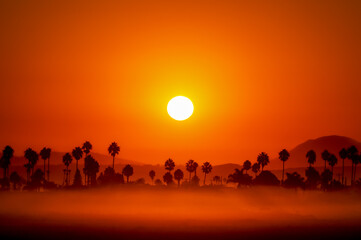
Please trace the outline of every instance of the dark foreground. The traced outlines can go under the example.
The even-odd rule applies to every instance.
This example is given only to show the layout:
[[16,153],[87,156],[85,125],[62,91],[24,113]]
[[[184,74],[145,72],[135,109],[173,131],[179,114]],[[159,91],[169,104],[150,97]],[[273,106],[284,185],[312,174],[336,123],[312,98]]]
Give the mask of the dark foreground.
[[216,190],[196,192],[190,191],[164,190],[144,191],[140,189],[115,189],[80,192],[18,193],[0,193],[0,233],[1,239],[137,239],[359,239],[361,235],[361,194],[354,192],[327,193],[323,192],[309,192],[267,188],[263,188],[238,190]]

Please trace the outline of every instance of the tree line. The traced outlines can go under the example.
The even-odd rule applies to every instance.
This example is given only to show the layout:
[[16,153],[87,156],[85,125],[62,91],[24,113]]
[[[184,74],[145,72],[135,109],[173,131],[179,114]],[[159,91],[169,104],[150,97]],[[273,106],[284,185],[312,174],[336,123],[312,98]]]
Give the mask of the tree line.
[[[357,166],[361,161],[361,155],[355,145],[348,148],[342,148],[337,156],[325,150],[321,154],[321,158],[325,163],[323,172],[320,174],[314,167],[316,160],[316,153],[313,149],[306,153],[305,157],[309,165],[305,171],[306,180],[298,172],[287,173],[285,178],[285,163],[290,159],[290,153],[285,149],[279,152],[279,160],[282,161],[282,179],[280,180],[271,172],[263,169],[269,164],[269,157],[267,153],[261,152],[257,157],[256,162],[252,164],[249,160],[244,161],[241,169],[235,169],[233,173],[226,178],[216,175],[211,180],[211,186],[223,185],[223,183],[236,183],[238,187],[256,185],[269,185],[289,187],[296,187],[312,189],[340,189],[347,186],[344,170],[345,160],[346,159],[351,161],[351,186],[361,186],[361,181],[356,179],[356,174]],[[77,146],[70,152],[63,154],[62,161],[64,165],[63,174],[63,182],[61,187],[66,188],[85,188],[99,186],[129,183],[140,183],[145,185],[145,179],[141,178],[133,182],[129,180],[135,171],[130,164],[125,165],[120,174],[114,170],[115,158],[120,152],[120,146],[115,142],[111,143],[108,148],[108,152],[112,158],[112,166],[107,167],[104,171],[97,176],[100,166],[91,154],[92,145],[89,141],[85,141],[82,146]],[[22,186],[22,190],[38,190],[41,188],[48,189],[59,188],[56,184],[50,180],[50,161],[52,149],[45,147],[38,153],[29,147],[24,152],[24,156],[27,162],[24,166],[26,173],[26,180],[15,171],[9,174],[9,166],[14,155],[14,151],[10,146],[6,146],[3,150],[0,160],[0,166],[3,170],[3,177],[0,183],[2,190],[9,190],[11,182],[14,190],[18,190]],[[198,163],[192,159],[187,162],[185,168],[189,174],[187,178],[181,169],[175,169],[175,162],[170,158],[165,161],[164,167],[167,172],[160,178],[155,179],[157,173],[153,170],[149,171],[149,176],[153,185],[199,186],[201,180],[197,174]],[[210,162],[205,162],[200,166],[203,173],[203,185],[206,185],[207,176],[212,170],[212,166]],[[338,164],[338,156],[342,161],[342,175],[341,180],[334,179],[334,166]],[[71,182],[71,172],[69,168],[74,159],[76,162],[76,171]],[[43,169],[39,168],[35,169],[39,159],[43,160]],[[83,178],[78,163],[82,158],[84,162],[84,166],[82,170]],[[254,177],[248,174],[249,169],[254,173]]]

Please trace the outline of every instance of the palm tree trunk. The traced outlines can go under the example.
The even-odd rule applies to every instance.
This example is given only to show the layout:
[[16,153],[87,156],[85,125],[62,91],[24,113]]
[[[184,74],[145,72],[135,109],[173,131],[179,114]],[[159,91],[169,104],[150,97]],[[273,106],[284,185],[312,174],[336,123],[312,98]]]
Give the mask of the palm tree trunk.
[[282,179],[282,185],[284,182],[284,161],[281,162],[283,162],[283,166]]
[[356,174],[357,164],[355,164],[354,175],[354,181],[356,181]]
[[127,183],[129,183],[129,176],[127,176]]
[[324,168],[326,171],[326,159],[325,162],[325,168]]
[[206,172],[205,174],[204,180],[204,184],[205,186],[206,178]]
[[344,185],[344,160],[343,158],[342,167],[342,185]]
[[3,171],[4,169],[3,174],[4,180],[6,177],[6,168],[4,166]]
[[189,172],[189,182],[191,182],[191,172]]
[[47,173],[48,183],[50,180],[50,156],[48,159],[48,168]]
[[180,186],[180,180],[178,180],[178,189]]
[[46,169],[46,159],[44,159],[44,175],[45,177]]
[[353,184],[353,163],[352,161],[352,166],[351,179],[351,187]]
[[76,171],[78,171],[78,160],[76,160]]
[[114,164],[115,156],[113,156],[113,171],[114,169]]

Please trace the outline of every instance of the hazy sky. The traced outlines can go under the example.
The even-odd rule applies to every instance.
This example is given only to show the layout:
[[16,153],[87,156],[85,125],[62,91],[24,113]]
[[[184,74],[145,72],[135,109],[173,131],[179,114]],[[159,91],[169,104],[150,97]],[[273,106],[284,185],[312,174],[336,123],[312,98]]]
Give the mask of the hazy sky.
[[[214,163],[237,162],[247,159],[254,160],[260,151],[267,151],[272,157],[283,148],[290,148],[308,139],[333,134],[344,135],[361,141],[361,1],[199,1],[195,0],[167,1],[14,1],[0,1],[0,147],[10,144],[15,150],[15,155],[22,155],[27,146],[38,150],[45,145],[59,151],[68,151],[87,140],[93,143],[94,151],[105,153],[110,142],[117,141],[121,146],[121,157],[149,163],[160,163],[170,157],[180,164],[191,158],[201,162],[208,160]],[[169,117],[166,110],[167,102],[176,95],[185,95],[194,102],[195,114],[185,122],[177,122]]]

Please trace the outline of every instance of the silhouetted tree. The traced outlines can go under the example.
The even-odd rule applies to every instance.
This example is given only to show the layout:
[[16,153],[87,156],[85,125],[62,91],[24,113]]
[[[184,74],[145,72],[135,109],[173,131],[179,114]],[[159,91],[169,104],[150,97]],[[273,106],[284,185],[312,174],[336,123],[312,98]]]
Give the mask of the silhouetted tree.
[[[79,147],[75,147],[72,151],[72,155],[76,161],[76,170],[78,170],[78,162],[83,156],[83,152],[81,148]],[[79,173],[80,175],[80,170]]]
[[243,171],[245,169],[239,170],[240,169],[235,169],[233,173],[228,176],[227,182],[237,183],[238,185],[237,184],[238,189],[241,185],[250,185],[252,182],[252,177],[247,174],[248,173],[244,174]]
[[311,167],[316,161],[316,154],[314,150],[309,150],[306,155],[307,160],[308,158],[309,167]]
[[217,175],[213,177],[213,181],[217,184],[216,185],[219,183],[221,183],[221,177]]
[[312,168],[311,166],[307,168],[305,172],[306,178],[307,178],[305,184],[307,188],[313,189],[317,188],[317,186],[319,183],[320,179],[320,175],[318,171],[313,167]]
[[156,179],[154,183],[156,186],[160,186],[163,185],[162,181],[160,179]]
[[167,185],[171,185],[173,182],[173,177],[171,173],[170,172],[166,172],[164,176],[163,175],[163,180]]
[[[338,159],[337,158],[334,154],[330,154],[329,159],[328,157],[328,162],[331,167],[331,170],[333,176],[333,168],[337,163]],[[333,180],[332,178],[331,181]]]
[[35,190],[36,188],[38,192],[39,191],[41,186],[43,185],[44,175],[44,174],[41,169],[38,168],[32,175],[31,178],[31,187],[35,188]]
[[[50,165],[49,161],[51,153],[51,149],[49,148],[44,147],[40,152],[39,154],[43,160],[44,162],[44,179],[45,177],[45,173],[49,173],[47,174],[48,176],[48,182],[49,180],[49,176],[50,174],[49,169],[50,171],[49,167]],[[48,170],[46,170],[46,160],[48,160]]]
[[351,185],[353,185],[354,173],[354,163],[356,160],[358,152],[358,150],[354,145],[350,147],[347,150],[347,157],[350,161],[351,159],[352,164],[351,181]]
[[352,159],[352,161],[354,165],[354,172],[353,181],[357,180],[356,179],[356,174],[357,166],[360,162],[361,161],[360,157],[361,159],[361,155],[357,154],[355,154]]
[[324,150],[321,155],[322,158],[325,162],[325,168],[323,169],[326,169],[326,164],[330,156],[330,153],[326,150]]
[[9,166],[11,162],[11,158],[13,157],[14,151],[10,146],[6,146],[3,151],[2,154],[2,156],[0,160],[0,167],[3,168],[3,178],[5,179],[7,178],[7,174],[9,167]]
[[329,169],[325,169],[323,173],[322,171],[321,178],[321,187],[326,190],[329,186],[329,182],[331,181],[333,176],[332,177],[332,173]]
[[190,159],[192,160],[189,160],[186,164],[186,169],[189,173],[189,183],[191,180],[191,173],[195,171],[194,166],[194,160]]
[[178,169],[174,172],[174,179],[177,180],[178,184],[178,188],[180,185],[180,181],[183,179],[184,175],[182,170]]
[[342,148],[339,153],[339,155],[342,160],[342,186],[344,183],[344,161],[347,157],[347,150],[344,148]]
[[202,166],[202,170],[204,173],[204,184],[205,186],[206,179],[206,175],[210,173],[212,170],[212,166],[209,162],[205,162],[205,164],[204,162]]
[[155,177],[156,174],[154,170],[151,170],[149,173],[150,178],[151,178],[153,184],[153,181]]
[[133,167],[131,165],[127,164],[123,169],[122,174],[123,172],[124,177],[125,175],[127,179],[127,183],[129,183],[129,177],[133,175]]
[[196,175],[194,175],[191,180],[191,185],[195,186],[199,186],[200,180],[200,178]]
[[24,165],[26,167],[27,171],[27,182],[29,182],[29,177],[31,172],[32,173],[37,162],[39,157],[37,153],[33,150],[31,148],[27,148],[24,153],[24,157],[28,160],[28,163]]
[[269,157],[266,153],[262,152],[258,155],[257,160],[257,161],[261,167],[263,173],[263,169],[265,165],[266,166],[269,162]]
[[[87,141],[83,143],[82,149],[86,156],[88,156],[90,152],[92,149],[92,144],[88,141]],[[83,171],[84,172],[85,184],[87,185],[89,181],[89,176],[87,176],[87,174]],[[85,157],[84,159],[84,166],[85,164]]]
[[287,178],[284,182],[284,186],[290,188],[295,188],[300,187],[298,188],[303,188],[305,187],[304,178],[300,176],[301,175],[296,172],[292,172],[294,173],[286,173]]
[[17,186],[21,184],[21,179],[20,175],[16,172],[12,172],[10,176],[10,181],[13,185],[13,189],[16,190],[17,190]]
[[89,185],[89,184],[94,185],[96,184],[96,175],[99,171],[99,164],[91,155],[87,155],[84,159],[85,161],[84,170],[83,168],[84,173],[87,177],[87,179],[86,184]]
[[248,170],[251,169],[252,165],[250,161],[248,160],[246,160],[243,164],[243,168],[246,172],[246,174]]
[[197,176],[197,173],[198,163],[194,161],[193,163],[194,173],[195,171],[195,176]]
[[254,184],[257,185],[264,185],[275,186],[280,184],[280,182],[276,176],[272,173],[269,171],[262,171],[254,180]]
[[63,157],[63,162],[66,167],[65,172],[64,170],[65,178],[65,183],[67,187],[69,184],[69,165],[71,164],[72,160],[72,155],[71,157],[70,153],[66,153]]
[[290,156],[289,152],[285,149],[284,149],[280,152],[279,153],[279,158],[282,162],[283,164],[282,179],[282,184],[284,181],[284,165],[285,161],[287,161]]
[[258,173],[260,169],[260,165],[258,163],[254,163],[252,166],[252,173],[253,171],[255,173],[255,177],[257,177],[257,173]]
[[81,187],[82,185],[82,177],[80,172],[79,169],[76,169],[73,182],[73,186],[76,187]]
[[165,163],[165,169],[169,172],[170,172],[175,168],[175,164],[173,160],[169,158]]
[[108,148],[109,155],[110,154],[113,158],[113,170],[114,168],[114,164],[115,156],[119,154],[120,150],[120,148],[116,142],[113,142],[113,144],[112,142]]
[[115,174],[114,168],[110,167],[107,167],[104,171],[104,173],[101,173],[99,177],[98,178],[98,182],[102,185],[120,184],[124,183],[124,179],[122,174],[116,173]]

